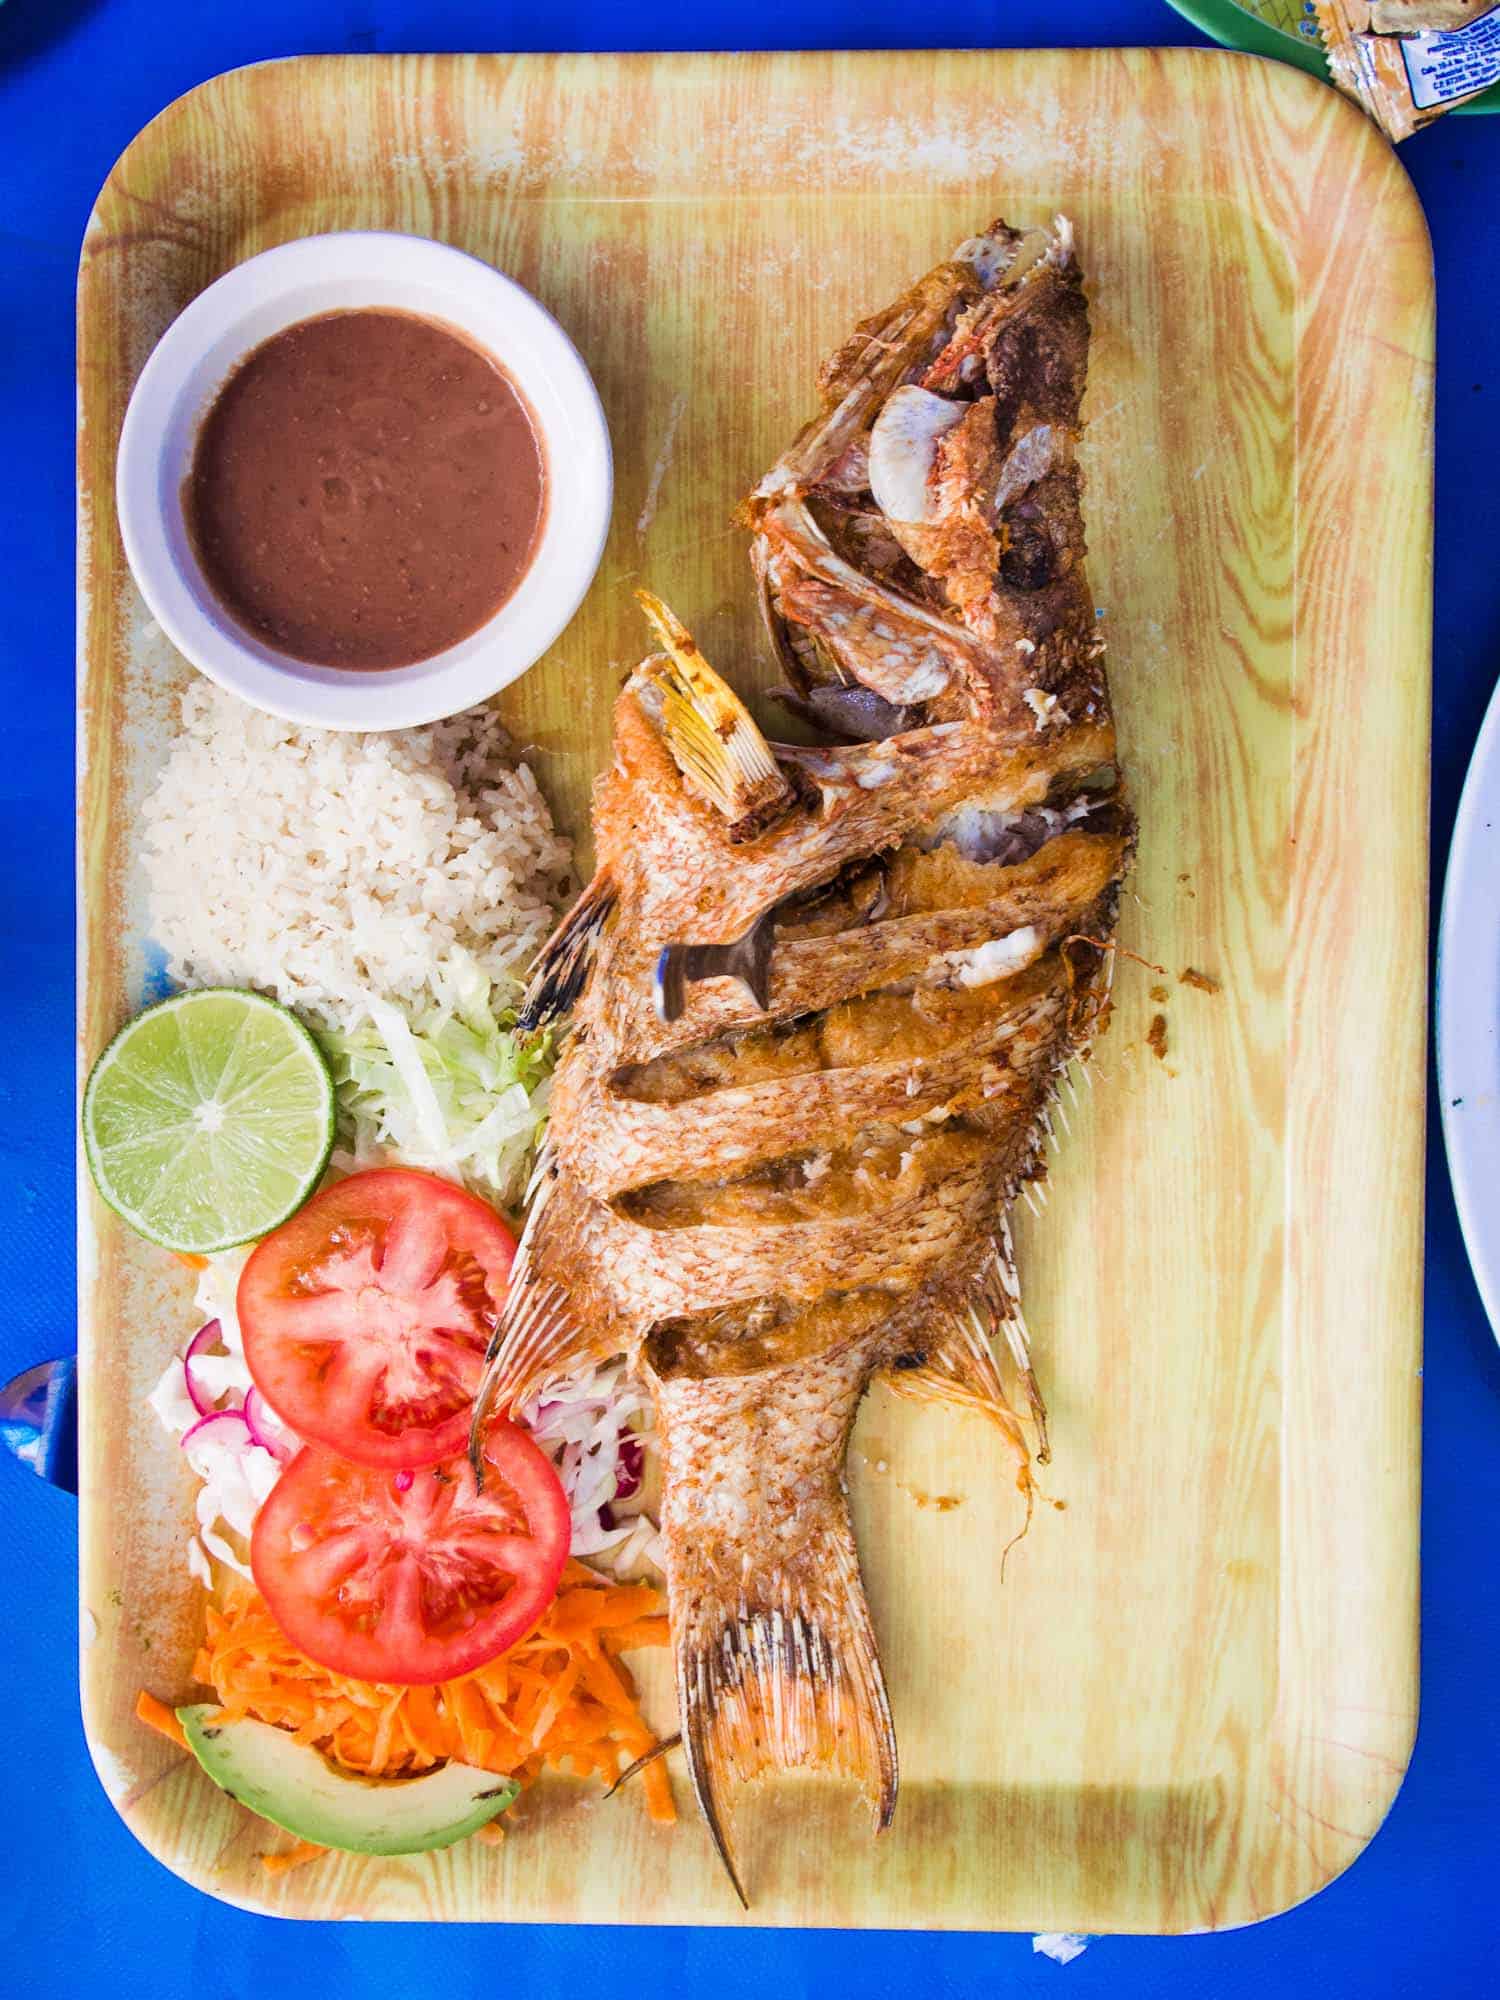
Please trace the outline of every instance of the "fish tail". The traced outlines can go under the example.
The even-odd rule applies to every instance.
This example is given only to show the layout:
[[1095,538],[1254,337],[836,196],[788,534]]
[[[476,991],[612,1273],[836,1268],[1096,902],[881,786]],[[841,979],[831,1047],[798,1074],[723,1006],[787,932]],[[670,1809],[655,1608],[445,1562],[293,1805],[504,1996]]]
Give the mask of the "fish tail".
[[724,1817],[728,1787],[769,1773],[805,1767],[831,1769],[858,1780],[872,1804],[876,1832],[889,1827],[897,1798],[898,1770],[895,1734],[847,1509],[841,1499],[781,1569],[754,1578],[754,1598],[709,1578],[691,1593],[676,1623],[674,1638],[684,1751],[695,1796],[742,1903],[747,1901],[733,1858]]

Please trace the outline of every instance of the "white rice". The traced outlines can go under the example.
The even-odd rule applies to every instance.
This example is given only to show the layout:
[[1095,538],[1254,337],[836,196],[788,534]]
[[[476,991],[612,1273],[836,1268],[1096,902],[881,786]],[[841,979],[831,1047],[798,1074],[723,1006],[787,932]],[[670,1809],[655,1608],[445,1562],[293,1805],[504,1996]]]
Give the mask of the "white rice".
[[568,884],[572,856],[528,767],[515,760],[495,714],[481,708],[422,729],[374,735],[303,728],[257,712],[198,677],[182,697],[182,727],[143,814],[152,928],[176,985],[246,985],[262,989],[325,1025],[346,1027],[361,1014],[367,992],[412,1005],[429,996],[432,972],[460,948],[497,981],[522,969],[548,933]]

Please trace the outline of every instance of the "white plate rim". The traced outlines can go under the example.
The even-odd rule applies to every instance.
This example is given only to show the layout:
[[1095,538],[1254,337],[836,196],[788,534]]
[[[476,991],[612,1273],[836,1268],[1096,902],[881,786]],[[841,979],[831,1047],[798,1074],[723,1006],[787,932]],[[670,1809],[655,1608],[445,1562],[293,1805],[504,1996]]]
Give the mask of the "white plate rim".
[[1450,846],[1438,934],[1436,998],[1436,1060],[1441,1123],[1456,1205],[1474,1276],[1493,1330],[1500,1339],[1500,689],[1498,685],[1490,700],[1464,782]]

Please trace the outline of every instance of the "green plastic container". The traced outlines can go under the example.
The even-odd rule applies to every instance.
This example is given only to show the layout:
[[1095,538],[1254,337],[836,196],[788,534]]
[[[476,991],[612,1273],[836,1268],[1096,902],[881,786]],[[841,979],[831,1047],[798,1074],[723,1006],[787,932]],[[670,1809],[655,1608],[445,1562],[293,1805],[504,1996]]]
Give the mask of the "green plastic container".
[[[1228,0],[1169,0],[1174,9],[1222,45],[1285,61],[1327,80],[1327,68],[1310,0]],[[1500,83],[1456,109],[1456,114],[1500,112]]]

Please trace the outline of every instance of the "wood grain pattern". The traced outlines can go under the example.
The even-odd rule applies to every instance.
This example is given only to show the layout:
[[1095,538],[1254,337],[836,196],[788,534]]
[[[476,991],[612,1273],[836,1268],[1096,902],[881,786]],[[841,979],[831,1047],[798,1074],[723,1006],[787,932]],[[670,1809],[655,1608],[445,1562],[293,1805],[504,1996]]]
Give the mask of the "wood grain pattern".
[[[559,314],[595,371],[615,438],[618,486],[612,537],[595,590],[547,660],[502,699],[564,821],[580,830],[617,680],[644,648],[630,587],[649,578],[747,689],[769,679],[732,505],[809,409],[814,364],[856,319],[989,217],[1074,216],[1094,311],[1085,508],[1142,848],[1122,933],[1168,976],[1122,965],[1116,1019],[1057,1156],[1046,1217],[1021,1216],[1021,1270],[1055,1428],[1048,1505],[998,1580],[1019,1503],[982,1426],[872,1395],[851,1454],[856,1516],[901,1739],[905,1783],[894,1832],[876,1846],[839,1787],[791,1780],[744,1803],[741,1847],[758,1923],[1171,1930],[1249,1922],[1308,1896],[1358,1855],[1394,1796],[1414,1733],[1429,651],[1432,298],[1424,222],[1395,157],[1351,106],[1292,70],[1207,52],[1077,52],[882,56],[312,59],[232,73],[171,106],[122,157],[90,221],[80,273],[80,1057],[85,1063],[140,1000],[148,971],[135,829],[186,670],[146,620],[124,567],[111,500],[114,449],[128,389],[160,331],[205,283],[251,252],[310,231],[372,225],[437,235],[508,269]],[[544,1786],[517,1813],[515,1838],[405,1862],[332,1859],[271,1883],[255,1863],[268,1835],[129,1718],[136,1687],[185,1694],[198,1610],[180,1559],[190,1483],[140,1402],[187,1325],[187,1285],[100,1209],[81,1187],[84,1711],[104,1786],[143,1841],[184,1876],[229,1901],[301,1916],[741,1922],[700,1828],[651,1829],[631,1801]],[[1189,964],[1222,982],[1216,996],[1177,983]],[[1154,1013],[1167,1022],[1163,1060],[1144,1041]]]

